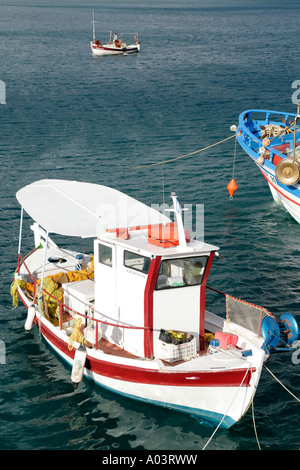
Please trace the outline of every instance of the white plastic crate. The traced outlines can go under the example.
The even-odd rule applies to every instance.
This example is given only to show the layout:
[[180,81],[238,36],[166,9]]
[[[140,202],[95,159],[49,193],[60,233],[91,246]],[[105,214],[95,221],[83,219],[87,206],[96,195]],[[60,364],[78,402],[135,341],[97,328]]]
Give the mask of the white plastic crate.
[[177,345],[164,342],[159,339],[159,358],[166,361],[171,363],[182,360],[189,360],[197,355],[196,343],[196,339],[194,337],[191,341]]

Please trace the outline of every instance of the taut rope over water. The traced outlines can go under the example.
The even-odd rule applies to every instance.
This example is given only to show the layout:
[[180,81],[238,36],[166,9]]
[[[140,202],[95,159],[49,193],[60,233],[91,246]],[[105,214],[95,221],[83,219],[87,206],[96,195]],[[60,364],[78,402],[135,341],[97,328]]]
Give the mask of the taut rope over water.
[[265,368],[273,377],[292,397],[296,399],[296,401],[300,402],[300,399],[293,394],[277,377],[265,366],[264,366]]
[[235,135],[235,134],[229,137],[210,145],[206,147],[190,153],[188,154],[177,157],[160,162],[149,164],[133,167],[130,169],[134,170],[142,168],[151,167],[164,164],[173,162],[183,158],[189,157],[197,154],[211,148],[224,142],[236,136]]
[[[209,439],[202,449],[203,450],[205,450],[208,445],[219,428],[224,420],[237,395],[247,375],[249,370],[253,368],[250,367],[250,364],[248,364],[248,367],[240,385],[239,386],[236,393],[223,416],[221,420],[217,426]],[[253,396],[252,399],[253,401]]]

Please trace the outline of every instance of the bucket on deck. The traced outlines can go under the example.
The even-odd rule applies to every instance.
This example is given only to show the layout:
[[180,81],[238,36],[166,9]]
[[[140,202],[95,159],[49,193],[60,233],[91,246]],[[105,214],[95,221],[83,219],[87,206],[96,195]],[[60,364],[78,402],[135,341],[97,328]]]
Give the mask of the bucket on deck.
[[225,332],[219,331],[218,330],[215,334],[215,339],[218,339],[220,343],[219,344],[220,348],[225,350],[228,349],[229,346],[236,347],[237,341],[237,336],[233,334]]
[[81,254],[77,254],[76,257],[76,265],[75,270],[78,271],[82,270],[82,265],[83,255]]

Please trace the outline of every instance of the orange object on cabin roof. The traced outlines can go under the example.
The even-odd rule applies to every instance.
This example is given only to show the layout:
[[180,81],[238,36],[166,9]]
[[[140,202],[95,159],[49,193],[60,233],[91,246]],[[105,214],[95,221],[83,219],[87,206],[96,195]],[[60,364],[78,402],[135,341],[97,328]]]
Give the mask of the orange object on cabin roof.
[[[177,224],[173,222],[165,225],[161,224],[157,224],[149,226],[148,231],[148,242],[154,245],[164,247],[164,248],[171,247],[179,245],[179,236]],[[185,230],[185,237],[187,242],[190,242],[190,234],[188,230]]]
[[[178,232],[177,223],[172,222],[166,225],[162,224],[157,224],[149,225],[137,226],[126,228],[115,228],[107,229],[107,232],[111,233],[115,232],[118,238],[129,239],[129,231],[148,229],[148,243],[165,248],[179,245],[179,236]],[[185,230],[185,236],[188,243],[190,242],[190,232],[187,230]]]

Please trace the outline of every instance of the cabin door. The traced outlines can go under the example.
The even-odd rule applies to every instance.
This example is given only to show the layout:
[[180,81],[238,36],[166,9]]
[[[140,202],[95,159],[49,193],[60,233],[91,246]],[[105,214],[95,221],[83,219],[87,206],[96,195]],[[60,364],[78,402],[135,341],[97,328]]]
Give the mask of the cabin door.
[[[122,328],[122,347],[133,354],[140,356],[144,356],[144,294],[147,277],[151,259],[126,250],[122,250],[122,256],[118,257],[119,266],[117,272],[118,293],[117,294],[117,307],[119,323],[130,328]],[[140,327],[138,329],[133,327]]]
[[117,321],[116,296],[116,247],[102,242],[96,242],[95,251],[94,267],[95,275],[95,314],[98,318],[108,322],[113,323]]

